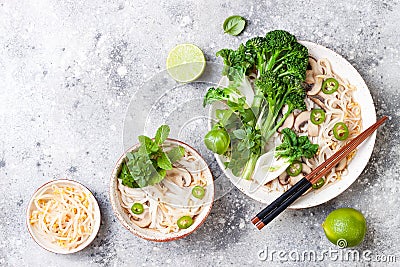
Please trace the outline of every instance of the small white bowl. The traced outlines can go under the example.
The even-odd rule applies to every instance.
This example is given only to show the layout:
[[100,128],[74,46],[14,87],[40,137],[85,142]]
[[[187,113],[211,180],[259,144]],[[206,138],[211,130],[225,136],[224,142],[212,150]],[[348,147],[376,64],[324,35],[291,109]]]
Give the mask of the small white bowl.
[[123,226],[129,230],[130,232],[139,237],[150,241],[163,242],[171,241],[182,238],[192,233],[204,223],[211,210],[214,199],[214,183],[212,174],[207,164],[198,152],[190,146],[180,141],[168,138],[165,142],[166,144],[179,145],[183,147],[187,151],[191,152],[191,154],[197,158],[205,168],[203,169],[207,183],[207,190],[210,190],[207,195],[209,196],[200,213],[199,213],[194,221],[193,225],[186,229],[182,229],[175,233],[164,234],[155,230],[147,228],[142,228],[138,226],[130,220],[128,213],[121,205],[121,197],[118,188],[118,175],[121,169],[121,165],[125,158],[127,153],[138,149],[139,144],[134,145],[123,154],[117,162],[111,176],[110,187],[110,199],[114,213]]
[[[69,254],[77,252],[82,250],[86,247],[93,241],[97,234],[99,230],[101,221],[101,215],[99,206],[97,201],[93,195],[88,188],[78,182],[66,179],[61,179],[48,182],[39,187],[33,195],[30,200],[27,207],[26,218],[26,223],[30,234],[36,243],[45,249],[51,252],[61,254]],[[93,204],[95,211],[94,217],[95,219],[95,223],[93,231],[90,237],[83,243],[77,247],[73,249],[69,250],[61,247],[56,244],[51,242],[52,241],[37,233],[35,229],[31,227],[30,220],[30,216],[34,208],[34,199],[45,190],[46,190],[53,185],[61,185],[74,187],[82,189],[84,192],[90,196],[90,200]]]

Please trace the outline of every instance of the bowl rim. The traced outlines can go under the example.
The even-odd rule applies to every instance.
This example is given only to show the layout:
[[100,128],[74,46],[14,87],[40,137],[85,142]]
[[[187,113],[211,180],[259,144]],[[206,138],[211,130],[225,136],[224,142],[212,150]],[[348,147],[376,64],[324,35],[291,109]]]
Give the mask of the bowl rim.
[[206,165],[208,171],[210,175],[213,192],[211,197],[211,201],[207,205],[207,211],[201,220],[194,228],[180,235],[178,231],[175,236],[162,237],[163,233],[160,233],[161,238],[153,238],[141,233],[133,228],[128,226],[128,222],[125,221],[122,216],[118,211],[116,207],[117,203],[113,195],[113,189],[115,189],[113,186],[114,179],[117,178],[117,173],[123,159],[125,159],[127,153],[132,151],[138,147],[141,143],[137,143],[125,150],[123,154],[119,158],[115,164],[110,178],[109,193],[109,197],[113,211],[115,216],[125,229],[127,229],[129,232],[138,237],[149,241],[158,242],[167,242],[177,240],[185,237],[191,234],[197,230],[205,221],[208,217],[212,209],[214,201],[215,194],[215,190],[214,179],[212,172],[208,164],[204,159],[202,155],[195,149],[191,146],[186,143],[176,139],[168,138],[165,140],[175,143],[183,145],[188,147],[197,154]]
[[[57,254],[63,254],[63,255],[75,253],[81,251],[87,247],[93,242],[97,235],[99,231],[101,224],[101,211],[97,200],[92,191],[87,188],[86,186],[79,182],[71,179],[65,178],[60,178],[62,179],[57,179],[46,182],[36,189],[32,195],[27,205],[26,210],[26,218],[25,223],[29,233],[31,237],[39,246],[48,251]],[[79,186],[89,191],[94,201],[93,201],[95,212],[95,218],[98,217],[98,222],[95,222],[95,227],[89,238],[84,243],[73,249],[69,250],[64,250],[60,247],[60,251],[57,251],[44,245],[35,235],[32,228],[31,228],[29,220],[30,216],[30,209],[33,203],[34,198],[38,192],[46,187],[57,183],[69,183],[72,185]]]

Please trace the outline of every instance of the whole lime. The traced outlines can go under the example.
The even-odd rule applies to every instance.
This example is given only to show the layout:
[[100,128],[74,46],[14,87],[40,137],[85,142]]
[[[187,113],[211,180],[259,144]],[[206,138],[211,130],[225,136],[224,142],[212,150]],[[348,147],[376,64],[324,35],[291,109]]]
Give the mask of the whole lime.
[[356,209],[350,208],[341,208],[331,212],[327,217],[323,223],[322,226],[326,236],[330,242],[342,248],[349,247],[353,247],[359,245],[363,241],[367,228],[366,224],[366,220],[362,213]]

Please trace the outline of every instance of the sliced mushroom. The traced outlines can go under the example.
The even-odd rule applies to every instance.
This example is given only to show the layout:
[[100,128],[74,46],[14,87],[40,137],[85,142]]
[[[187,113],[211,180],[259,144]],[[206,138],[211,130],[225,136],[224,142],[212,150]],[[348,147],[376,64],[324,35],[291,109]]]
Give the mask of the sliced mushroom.
[[297,116],[294,123],[294,127],[296,131],[300,132],[304,132],[305,129],[303,129],[306,124],[307,124],[309,119],[310,119],[310,111],[303,111]]
[[306,175],[310,173],[311,173],[311,168],[307,165],[304,163],[302,163],[302,173],[296,176],[292,177],[290,177],[289,184],[293,186],[295,184],[299,181]]
[[278,128],[278,132],[281,133],[282,130],[286,128],[292,128],[294,123],[295,118],[293,113],[291,113],[286,119],[280,128]]
[[337,170],[335,171],[341,171],[346,167],[347,163],[347,158],[342,159],[338,164],[337,164],[335,169]]
[[189,186],[192,180],[192,176],[191,175],[186,169],[180,168],[174,168],[171,170],[167,170],[166,173],[166,179],[168,179],[173,182],[179,186],[183,187],[184,186]]
[[302,174],[308,175],[307,174],[311,173],[312,170],[311,169],[307,164],[303,163],[302,164]]
[[321,89],[323,81],[324,80],[320,77],[315,77],[313,87],[312,85],[311,91],[310,89],[307,93],[307,95],[315,95],[319,93]]
[[148,208],[145,208],[145,210],[142,214],[138,215],[131,213],[133,222],[138,226],[142,228],[147,227],[149,226],[151,222],[151,218],[150,213]]
[[288,184],[290,180],[290,176],[288,175],[286,171],[282,173],[278,178],[279,183],[282,185],[286,185]]
[[324,104],[325,102],[325,98],[319,94],[315,95],[308,97],[316,104],[321,108],[325,110],[326,112],[326,105]]
[[318,63],[317,65],[317,60],[312,57],[309,57],[309,64],[312,70],[315,74],[322,74],[317,72],[319,72]]
[[306,77],[305,82],[308,84],[313,84],[315,83],[314,74],[313,76],[313,71],[311,70],[307,70],[306,73]]
[[298,182],[304,177],[303,174],[299,174],[299,175],[292,177],[290,177],[289,182],[290,185],[292,186],[296,184]]
[[308,126],[307,131],[309,136],[314,137],[318,136],[319,132],[319,126],[314,124],[309,121],[308,122]]

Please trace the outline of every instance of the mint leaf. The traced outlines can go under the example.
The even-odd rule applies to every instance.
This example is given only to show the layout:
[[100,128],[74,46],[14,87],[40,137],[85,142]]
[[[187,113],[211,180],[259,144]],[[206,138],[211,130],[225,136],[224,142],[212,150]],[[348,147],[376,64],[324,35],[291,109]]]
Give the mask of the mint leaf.
[[131,188],[139,188],[139,186],[134,179],[129,171],[129,170],[125,162],[122,163],[122,168],[118,178],[122,180],[122,184]]
[[171,149],[171,150],[167,152],[167,155],[171,163],[173,163],[179,160],[183,157],[185,153],[185,149],[181,146],[178,146]]
[[[126,157],[127,163],[123,165],[119,176],[122,180],[123,184],[129,187],[134,188],[138,187],[142,188],[147,186],[156,184],[163,180],[166,175],[166,170],[171,170],[173,167],[170,158],[163,150],[162,145],[169,135],[170,129],[168,125],[161,125],[158,129],[154,140],[149,137],[142,135],[138,137],[140,145],[137,151],[127,153]],[[171,157],[174,161],[180,159],[184,153],[183,147],[178,149],[173,149],[172,152]]]
[[161,125],[158,129],[155,136],[155,143],[157,143],[159,145],[163,143],[167,138],[170,132],[170,127],[167,125]]
[[245,130],[243,129],[236,129],[238,130],[234,130],[233,133],[236,138],[241,139],[245,139],[247,135]]
[[166,153],[162,152],[160,156],[157,159],[157,163],[158,167],[164,170],[170,170],[172,169],[172,165],[171,162]]

